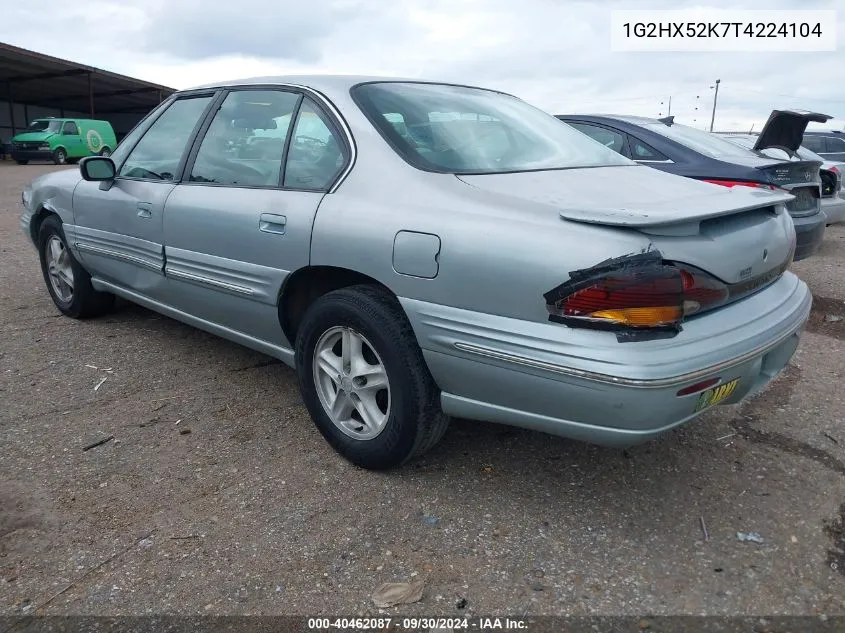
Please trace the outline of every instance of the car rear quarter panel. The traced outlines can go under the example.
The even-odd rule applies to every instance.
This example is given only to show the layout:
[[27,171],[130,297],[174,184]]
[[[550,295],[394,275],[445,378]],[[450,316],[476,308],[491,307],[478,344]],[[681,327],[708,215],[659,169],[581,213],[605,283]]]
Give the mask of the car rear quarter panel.
[[[311,264],[335,266],[364,273],[390,288],[397,296],[521,319],[546,321],[548,317],[543,294],[567,280],[571,270],[590,267],[607,258],[648,249],[650,240],[642,234],[563,221],[553,206],[522,201],[504,204],[501,196],[465,185],[452,175],[424,173],[402,163],[378,169],[362,160],[339,190],[324,197],[316,217],[312,239]],[[394,269],[394,243],[401,230],[436,235],[440,241],[436,276],[428,278],[402,274]]]

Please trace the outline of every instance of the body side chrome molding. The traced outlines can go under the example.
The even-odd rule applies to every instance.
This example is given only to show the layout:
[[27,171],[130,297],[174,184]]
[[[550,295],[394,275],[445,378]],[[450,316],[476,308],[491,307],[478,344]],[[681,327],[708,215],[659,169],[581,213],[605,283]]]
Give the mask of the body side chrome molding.
[[453,343],[455,348],[472,354],[558,374],[611,385],[648,389],[672,387],[684,384],[730,368],[743,363],[769,351],[803,328],[810,311],[809,305],[801,317],[799,325],[791,328],[777,338],[729,360],[689,373],[666,378],[650,379],[632,379],[579,369],[530,358],[482,346],[457,341]]
[[177,270],[166,268],[165,273],[166,276],[216,287],[238,293],[243,295],[250,296],[254,294],[253,290],[247,287],[236,285],[202,276]]
[[135,256],[113,250],[77,242],[73,245],[81,251],[121,260],[140,265],[160,273],[162,272],[163,262],[157,263]]

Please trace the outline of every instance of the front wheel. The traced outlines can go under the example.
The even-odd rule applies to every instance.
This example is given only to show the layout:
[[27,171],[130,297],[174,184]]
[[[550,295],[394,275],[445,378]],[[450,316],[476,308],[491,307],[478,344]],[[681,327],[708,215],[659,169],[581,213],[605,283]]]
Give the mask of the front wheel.
[[328,442],[345,458],[361,467],[380,470],[398,466],[428,451],[440,440],[448,425],[448,418],[440,410],[439,391],[431,376],[408,320],[394,297],[374,286],[360,285],[331,292],[317,299],[307,311],[296,339],[296,364],[301,393],[312,419]]
[[58,165],[63,165],[67,163],[67,155],[66,151],[62,148],[57,148],[53,153],[53,162]]
[[76,260],[68,248],[61,221],[52,214],[44,220],[39,230],[38,243],[39,253],[43,276],[52,299],[61,312],[70,317],[83,318],[95,316],[107,312],[113,305],[115,295],[95,290],[92,285],[90,275]]

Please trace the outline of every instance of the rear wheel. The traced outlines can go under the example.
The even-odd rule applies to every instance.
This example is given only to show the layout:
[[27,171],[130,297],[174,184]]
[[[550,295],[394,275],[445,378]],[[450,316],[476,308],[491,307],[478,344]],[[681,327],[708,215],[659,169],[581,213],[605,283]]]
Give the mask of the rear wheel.
[[67,163],[67,155],[66,151],[62,148],[57,148],[53,153],[53,162],[58,165],[62,165]]
[[439,391],[430,374],[410,325],[395,298],[377,287],[361,285],[330,292],[315,301],[305,315],[296,340],[296,363],[301,392],[307,408],[321,433],[336,450],[351,462],[368,469],[388,469],[402,464],[432,448],[441,438],[448,426],[448,418],[440,410]]
[[90,276],[75,259],[68,248],[61,221],[52,214],[42,222],[39,232],[38,246],[43,276],[49,292],[54,302],[63,314],[76,318],[85,318],[99,315],[108,311],[114,303],[114,297],[111,293],[99,292],[93,288]]
[[105,157],[109,157],[111,154],[111,150],[107,147],[103,147],[99,153],[100,156]]

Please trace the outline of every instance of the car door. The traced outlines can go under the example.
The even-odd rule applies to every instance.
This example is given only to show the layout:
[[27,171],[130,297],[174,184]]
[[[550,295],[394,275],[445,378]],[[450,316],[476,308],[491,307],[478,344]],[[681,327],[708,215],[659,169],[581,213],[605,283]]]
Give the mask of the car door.
[[157,297],[163,283],[163,205],[173,189],[193,134],[214,97],[212,93],[187,96],[167,103],[154,120],[127,139],[132,145],[115,154],[117,178],[106,183],[83,181],[78,184],[73,193],[74,227],[65,228],[86,266],[93,276],[150,297]]
[[77,123],[73,121],[65,121],[61,132],[62,138],[62,143],[66,149],[68,157],[75,158],[81,157],[87,155],[87,151],[85,151],[82,142]]
[[182,179],[166,201],[164,217],[165,273],[168,279],[166,303],[205,321],[276,347],[289,348],[278,320],[278,300],[283,282],[292,271],[309,264],[311,231],[318,205],[347,161],[349,148],[334,123],[313,100],[294,89],[257,87],[229,90],[213,114],[209,114],[194,146]]

